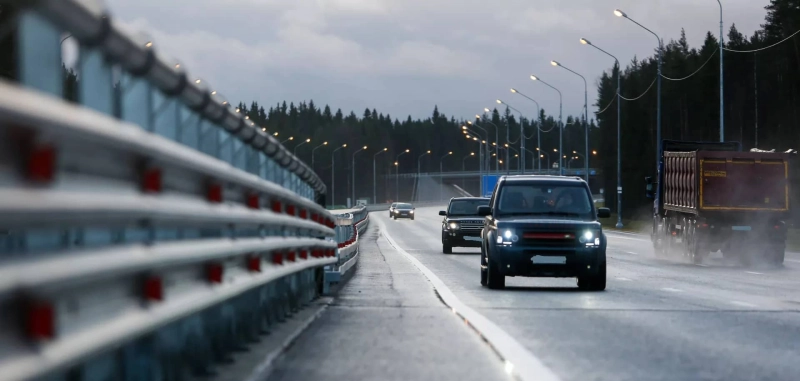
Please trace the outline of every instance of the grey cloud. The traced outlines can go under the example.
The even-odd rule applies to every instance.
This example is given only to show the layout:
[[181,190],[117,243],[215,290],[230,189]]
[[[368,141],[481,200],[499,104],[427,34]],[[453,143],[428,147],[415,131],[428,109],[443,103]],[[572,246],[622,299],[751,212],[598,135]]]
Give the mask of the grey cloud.
[[[618,56],[625,66],[634,57],[654,54],[655,38],[628,21],[614,17],[611,10],[620,8],[667,40],[678,39],[681,27],[685,27],[691,46],[699,46],[707,31],[718,34],[718,6],[715,0],[608,1],[604,0],[541,1],[517,0],[326,0],[267,1],[247,0],[214,1],[206,0],[113,0],[109,2],[116,15],[134,26],[150,29],[160,45],[224,92],[232,101],[256,99],[262,104],[309,99],[359,113],[367,106],[400,117],[410,114],[416,117],[428,116],[436,103],[444,114],[468,117],[491,105],[499,97],[531,114],[535,110],[524,98],[512,98],[508,88],[515,87],[538,100],[549,113],[558,113],[558,95],[550,89],[527,79],[534,72],[564,92],[564,115],[581,113],[583,102],[583,83],[578,77],[548,64],[553,58],[587,77],[590,104],[594,103],[596,79],[613,64],[610,59],[577,43],[582,36]],[[751,34],[763,21],[765,0],[725,0],[725,34],[733,22],[742,33]]]

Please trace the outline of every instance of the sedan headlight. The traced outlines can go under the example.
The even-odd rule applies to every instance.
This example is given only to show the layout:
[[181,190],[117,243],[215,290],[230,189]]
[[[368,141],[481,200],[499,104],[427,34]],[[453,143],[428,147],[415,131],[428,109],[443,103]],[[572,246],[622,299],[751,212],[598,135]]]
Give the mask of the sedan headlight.
[[449,228],[452,230],[457,230],[461,227],[460,226],[457,222],[450,222],[449,224]]
[[411,212],[410,210],[410,214],[414,214],[414,213],[413,209]]

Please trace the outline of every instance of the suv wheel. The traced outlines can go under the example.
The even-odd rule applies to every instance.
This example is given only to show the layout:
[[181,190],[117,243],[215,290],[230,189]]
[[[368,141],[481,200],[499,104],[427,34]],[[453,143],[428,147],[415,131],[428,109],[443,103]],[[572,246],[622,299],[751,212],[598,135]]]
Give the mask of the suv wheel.
[[487,258],[487,284],[490,289],[503,289],[505,286],[505,276],[498,271],[497,264],[493,263],[493,261]]
[[485,254],[483,247],[482,245],[481,247],[481,266],[480,270],[481,280],[481,285],[486,287],[487,283],[487,272],[486,266],[487,266]]
[[582,290],[593,291],[600,291],[605,290],[606,286],[606,261],[602,261],[598,270],[597,274],[578,277],[577,282],[578,287]]

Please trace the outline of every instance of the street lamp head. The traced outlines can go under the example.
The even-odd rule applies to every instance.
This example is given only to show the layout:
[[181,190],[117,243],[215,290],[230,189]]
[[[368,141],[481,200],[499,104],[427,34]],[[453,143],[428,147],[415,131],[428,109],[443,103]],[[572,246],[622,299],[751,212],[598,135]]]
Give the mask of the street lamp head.
[[384,152],[389,150],[387,149],[389,148],[384,148],[383,150]]
[[517,154],[515,154],[515,157],[519,157],[519,155]]
[[627,18],[628,16],[622,11],[618,9],[615,9],[613,13],[618,17],[623,17]]
[[306,138],[306,143],[308,143],[312,140],[309,138],[307,140]]
[[474,156],[475,154],[476,153],[472,152],[471,151],[470,156]]
[[541,156],[540,154],[540,158],[544,158],[544,157],[543,153]]
[[552,66],[560,66],[560,63],[554,60],[552,60],[551,63]]
[[266,128],[262,127],[262,131],[265,132],[266,132]]
[[367,147],[366,145],[361,148],[364,149],[364,150],[368,148]]
[[471,121],[467,121],[467,124],[472,125],[473,123]]
[[398,166],[398,162],[397,161],[393,163],[395,164],[393,165]]
[[405,152],[408,153],[410,152],[410,149],[406,149]]
[[553,151],[555,152],[559,152],[557,151],[559,150],[554,148]]
[[536,81],[538,80],[538,77],[534,75],[531,75],[530,78],[531,80]]
[[480,142],[483,144],[485,144],[488,143],[484,140]]
[[488,113],[491,111],[487,108],[484,108],[484,110],[487,114]]
[[280,133],[276,132],[272,135],[274,136],[278,136],[279,134]]
[[347,147],[347,144],[346,143],[341,146],[343,147]]
[[477,114],[475,115],[476,119],[481,119],[481,116]]
[[503,145],[506,147],[509,147],[509,144],[507,143]]
[[496,103],[500,104],[504,104],[503,103],[501,100],[498,99],[497,98]]
[[592,153],[593,155],[597,155],[597,151],[595,150],[593,150]]
[[581,44],[588,45],[592,45],[592,43],[588,40],[584,38],[581,38],[580,41]]
[[449,154],[447,155],[451,155],[454,153],[451,151],[447,153]]
[[430,154],[431,152],[431,150],[429,150],[425,153]]
[[289,139],[290,141],[293,140],[293,137],[289,137],[288,141]]
[[474,142],[475,141],[478,141],[478,138],[477,137],[473,137]]
[[513,93],[517,93],[517,90],[513,88],[512,88],[509,90]]
[[329,143],[326,141],[322,143],[324,144],[322,145],[326,145]]
[[466,130],[468,128],[466,126],[462,126],[462,130]]
[[539,151],[541,149],[537,147],[536,150],[537,151]]
[[577,153],[574,149],[572,152],[573,154],[577,154]]

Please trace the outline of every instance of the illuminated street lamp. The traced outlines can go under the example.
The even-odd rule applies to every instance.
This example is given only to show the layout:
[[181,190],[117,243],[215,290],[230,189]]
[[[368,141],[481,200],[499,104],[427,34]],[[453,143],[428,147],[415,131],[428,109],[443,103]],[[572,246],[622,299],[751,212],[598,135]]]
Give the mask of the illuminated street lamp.
[[[519,95],[531,101],[536,104],[537,108],[536,118],[539,118],[540,112],[541,114],[541,109],[537,101],[513,88],[510,89],[511,92]],[[537,150],[541,149],[540,148],[540,126],[536,126],[537,130]],[[541,164],[539,159],[539,161],[538,170],[541,171]],[[525,149],[524,146],[523,149]]]
[[324,146],[328,146],[328,142],[326,141],[312,149],[312,170],[314,169],[315,157],[314,155],[316,150]]
[[310,143],[311,139],[309,139],[311,138],[307,139],[296,146],[294,148],[293,153],[296,157],[297,153],[297,148],[305,144]]
[[292,137],[289,137],[289,138],[281,142],[281,144],[285,144],[286,142],[291,141],[295,138]]
[[443,160],[448,156],[452,155],[454,153],[451,151],[441,157],[440,162],[440,191],[440,195],[439,199],[442,200],[443,192]]
[[335,205],[335,153],[339,150],[343,149],[347,147],[347,144],[344,144],[340,147],[335,149],[332,153],[332,172],[331,193],[331,205]]
[[388,148],[384,148],[384,149],[378,152],[374,155],[373,156],[373,203],[377,203],[376,188],[376,160],[377,156],[383,153],[388,151]]
[[[584,106],[585,116],[584,122],[585,138],[585,156],[588,156],[589,137],[588,110],[588,88],[586,80],[584,76],[567,67],[563,65],[556,60],[551,61],[551,65],[562,68],[578,76],[583,79],[585,90],[585,102]],[[585,173],[587,185],[589,181],[588,160],[585,160]]]
[[362,151],[367,149],[366,145],[360,149],[354,152],[352,158],[352,168],[351,166],[352,174],[352,205],[355,205],[355,160],[356,154],[357,154]]
[[[562,116],[563,106],[563,97],[561,91],[555,87],[549,84],[542,80],[538,76],[532,75],[529,77],[534,81],[538,81],[555,90],[558,92],[559,96],[560,103],[559,108],[559,149],[563,149],[563,120]],[[559,174],[563,175],[561,159],[559,157]]]
[[411,150],[407,149],[399,154],[398,154],[395,161],[396,171],[396,197],[395,202],[399,201],[399,158],[403,155],[410,152],[410,151]]

